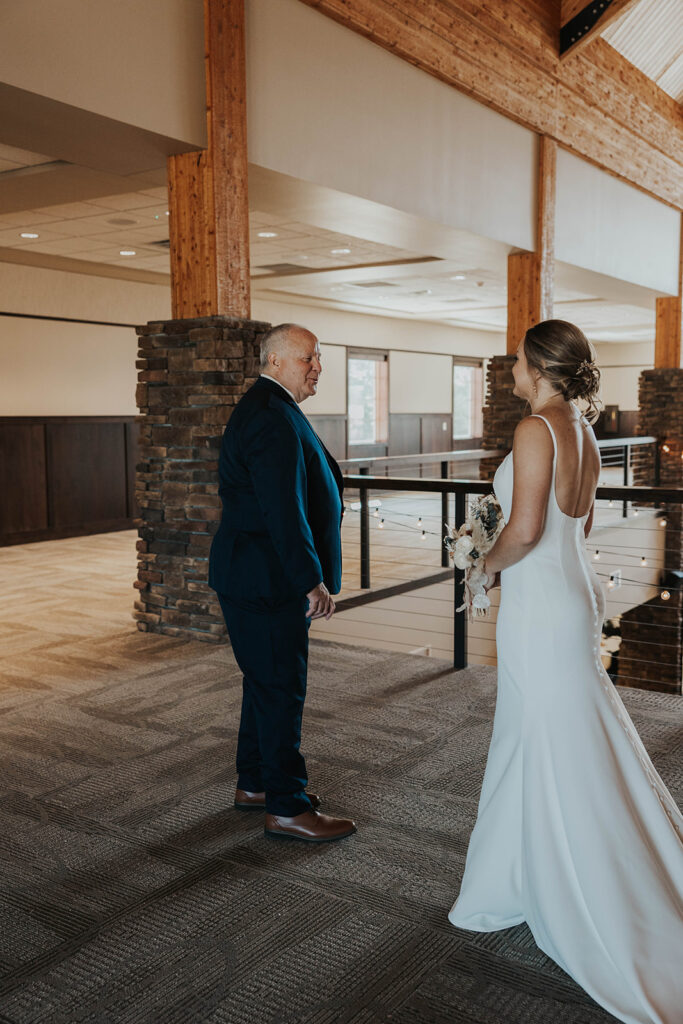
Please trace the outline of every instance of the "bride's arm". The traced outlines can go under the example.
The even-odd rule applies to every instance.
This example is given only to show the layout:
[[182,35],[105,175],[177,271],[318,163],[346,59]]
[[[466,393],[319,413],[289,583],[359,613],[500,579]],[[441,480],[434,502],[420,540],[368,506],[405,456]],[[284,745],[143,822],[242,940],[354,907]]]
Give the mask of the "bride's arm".
[[509,520],[486,558],[485,571],[492,576],[521,560],[535,545],[542,535],[548,498],[552,484],[553,442],[547,427],[541,419],[529,417],[520,422],[515,431],[513,445],[513,460],[514,480],[512,506]]

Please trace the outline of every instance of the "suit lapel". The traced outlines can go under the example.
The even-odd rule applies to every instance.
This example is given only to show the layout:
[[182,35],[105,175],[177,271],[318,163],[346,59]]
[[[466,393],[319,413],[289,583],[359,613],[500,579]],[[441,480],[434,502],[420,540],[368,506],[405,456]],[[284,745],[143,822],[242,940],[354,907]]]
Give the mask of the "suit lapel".
[[340,499],[342,499],[344,485],[341,471],[337,462],[328,450],[313,427],[310,421],[305,415],[297,403],[282,386],[263,377],[259,377],[254,386],[266,387],[271,393],[293,406],[302,418],[322,449],[339,491]]

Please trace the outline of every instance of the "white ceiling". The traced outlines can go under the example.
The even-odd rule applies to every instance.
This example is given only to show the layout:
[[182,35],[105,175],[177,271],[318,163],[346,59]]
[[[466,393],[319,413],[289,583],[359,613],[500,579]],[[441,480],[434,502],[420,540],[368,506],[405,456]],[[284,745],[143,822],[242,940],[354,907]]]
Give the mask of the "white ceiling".
[[[250,211],[250,245],[254,293],[264,297],[286,299],[378,315],[439,322],[479,330],[504,332],[506,321],[506,269],[508,246],[461,232],[442,232],[440,226],[413,223],[397,210],[373,219],[371,207],[350,197],[322,202],[320,189],[315,194],[300,183],[286,182],[277,190],[269,176],[255,174],[255,204],[268,207]],[[58,257],[131,270],[169,275],[167,192],[164,186],[77,202],[0,215],[0,247],[6,253],[31,253],[34,257]],[[577,321],[593,340],[648,341],[654,338],[654,295],[647,290],[560,265],[556,270],[555,316]],[[0,175],[26,174],[52,158],[0,145]],[[337,230],[342,224],[351,228],[353,234]],[[121,256],[121,250],[133,250],[135,255]],[[34,233],[38,238],[23,238],[22,233]]]

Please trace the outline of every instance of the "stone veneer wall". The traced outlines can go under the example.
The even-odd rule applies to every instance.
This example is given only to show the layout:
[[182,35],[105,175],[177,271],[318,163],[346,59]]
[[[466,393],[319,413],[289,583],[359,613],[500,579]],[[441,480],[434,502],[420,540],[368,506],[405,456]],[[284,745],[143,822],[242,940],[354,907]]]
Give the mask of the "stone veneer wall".
[[[487,386],[486,403],[483,410],[483,432],[482,447],[489,449],[504,449],[509,451],[512,447],[514,430],[525,413],[527,403],[513,394],[514,381],[512,375],[513,355],[491,357],[487,369]],[[480,480],[491,480],[503,457],[496,457],[482,458],[480,464]]]
[[207,584],[209,547],[222,512],[218,489],[218,459],[223,430],[236,403],[258,376],[259,338],[271,325],[221,316],[201,318],[150,323],[138,329],[139,345],[137,404],[140,409],[140,449],[136,472],[136,495],[140,507],[137,591],[134,614],[139,630],[217,642],[225,639],[225,629],[219,603]]
[[[671,597],[664,602],[659,595],[621,615],[622,640],[618,656],[617,680],[620,684],[675,693],[682,693],[683,653],[683,592],[675,587],[675,577],[669,577],[665,583]],[[661,486],[683,488],[683,369],[648,369],[641,374],[639,385],[639,414],[638,433],[642,436],[652,435],[658,438],[659,482]],[[683,507],[679,504],[667,504],[663,509],[667,523],[665,530],[665,564],[668,570],[683,570]],[[655,484],[655,446],[634,449],[633,457],[633,477],[635,485],[651,486]]]

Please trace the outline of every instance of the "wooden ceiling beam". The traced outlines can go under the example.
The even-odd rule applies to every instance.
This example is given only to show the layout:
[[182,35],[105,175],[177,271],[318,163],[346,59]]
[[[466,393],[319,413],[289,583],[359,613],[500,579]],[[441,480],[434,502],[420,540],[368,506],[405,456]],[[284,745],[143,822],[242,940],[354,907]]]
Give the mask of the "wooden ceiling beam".
[[559,53],[561,57],[576,53],[605,30],[609,24],[636,4],[638,0],[577,0],[562,0]]

